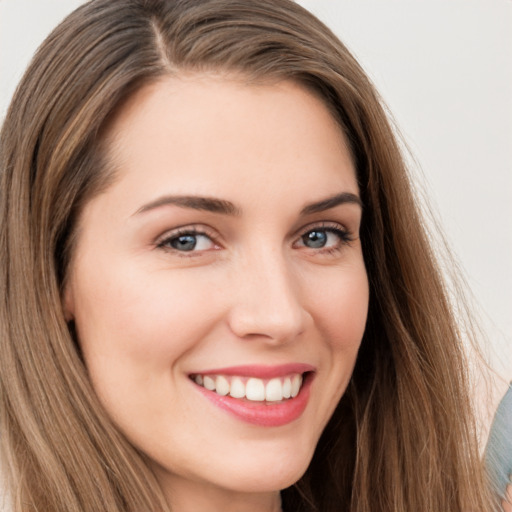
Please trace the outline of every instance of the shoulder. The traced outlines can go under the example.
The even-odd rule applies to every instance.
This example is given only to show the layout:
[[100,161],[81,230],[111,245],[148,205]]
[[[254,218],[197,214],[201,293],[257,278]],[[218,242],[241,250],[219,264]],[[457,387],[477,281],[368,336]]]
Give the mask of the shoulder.
[[492,484],[499,495],[503,495],[507,484],[509,483],[509,475],[512,474],[512,382],[500,403],[495,415],[491,428],[485,454],[485,461]]

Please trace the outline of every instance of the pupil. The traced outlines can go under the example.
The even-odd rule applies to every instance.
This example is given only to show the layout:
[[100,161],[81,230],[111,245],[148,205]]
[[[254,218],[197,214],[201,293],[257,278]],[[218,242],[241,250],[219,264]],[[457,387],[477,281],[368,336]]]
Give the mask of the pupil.
[[303,239],[305,245],[312,248],[319,248],[324,247],[327,241],[327,234],[323,231],[312,231],[307,233]]
[[182,235],[171,241],[171,246],[176,249],[184,251],[190,251],[194,249],[196,245],[197,241],[196,237],[193,235]]

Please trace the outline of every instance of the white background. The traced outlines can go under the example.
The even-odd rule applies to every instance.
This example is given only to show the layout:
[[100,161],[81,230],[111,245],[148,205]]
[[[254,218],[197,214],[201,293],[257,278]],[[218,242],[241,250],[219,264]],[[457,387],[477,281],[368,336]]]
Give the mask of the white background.
[[[334,30],[360,61],[386,101],[415,160],[414,172],[420,185],[425,191],[476,298],[478,311],[489,339],[488,354],[495,368],[505,379],[512,379],[512,0],[301,0],[301,4],[314,12]],[[78,0],[0,0],[0,119],[4,115],[15,86],[35,49],[57,22],[82,2]]]

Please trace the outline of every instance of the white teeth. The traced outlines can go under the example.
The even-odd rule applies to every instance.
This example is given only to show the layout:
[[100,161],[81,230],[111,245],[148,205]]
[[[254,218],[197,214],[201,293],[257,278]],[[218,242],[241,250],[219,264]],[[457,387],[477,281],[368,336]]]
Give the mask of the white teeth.
[[265,401],[265,387],[263,381],[260,379],[255,378],[251,378],[247,380],[246,389],[246,399],[253,401]]
[[244,384],[240,378],[236,377],[232,380],[231,384],[230,395],[235,398],[244,398],[246,393],[246,389]]
[[300,388],[302,384],[302,376],[300,375],[294,375],[292,379],[291,386],[291,397],[293,398],[297,396],[299,392]]
[[284,398],[286,399],[291,397],[291,386],[292,388],[291,382],[291,378],[289,377],[287,377],[284,379],[282,391],[283,397]]
[[283,399],[283,396],[281,380],[276,378],[270,380],[267,384],[265,388],[265,399],[268,401],[279,401]]
[[215,390],[215,383],[214,379],[208,376],[204,376],[203,381],[203,386],[207,389],[212,391]]
[[221,396],[229,395],[234,398],[241,399],[245,398],[250,401],[267,402],[277,402],[298,396],[303,380],[302,375],[296,374],[280,378],[273,378],[267,381],[257,378],[246,378],[238,376],[230,377],[222,375],[204,375],[197,374],[192,377],[196,384],[216,393]]
[[223,396],[227,395],[230,391],[230,385],[228,381],[225,377],[219,375],[216,379],[216,393],[222,396]]

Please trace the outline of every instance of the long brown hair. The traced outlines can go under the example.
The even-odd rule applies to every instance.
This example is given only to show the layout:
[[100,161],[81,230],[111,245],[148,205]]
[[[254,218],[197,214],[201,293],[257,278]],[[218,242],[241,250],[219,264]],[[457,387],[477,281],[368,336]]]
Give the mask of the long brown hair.
[[76,221],[85,202],[115,179],[104,160],[104,130],[117,108],[137,89],[163,76],[206,71],[233,73],[249,83],[294,80],[320,96],[335,117],[348,140],[356,166],[364,211],[361,236],[371,291],[368,322],[352,380],[320,440],[310,466],[301,480],[281,494],[285,511],[456,512],[489,508],[471,415],[465,362],[460,337],[392,128],[371,82],[345,47],[320,21],[290,0],[93,0],[73,12],[43,43],[17,89],[1,132],[0,275],[0,380],[1,450],[15,511],[108,512],[169,510],[161,492],[143,457],[115,428],[97,401],[71,330],[62,313],[61,295],[74,242]]

